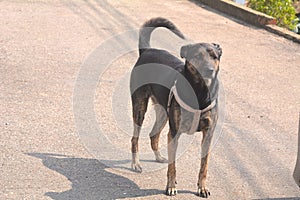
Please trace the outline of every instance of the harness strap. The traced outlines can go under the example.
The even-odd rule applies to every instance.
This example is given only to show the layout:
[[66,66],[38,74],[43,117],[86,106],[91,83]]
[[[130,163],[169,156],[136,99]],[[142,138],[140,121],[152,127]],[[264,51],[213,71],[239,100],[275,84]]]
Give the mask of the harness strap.
[[179,96],[177,92],[176,86],[174,84],[170,90],[168,102],[168,113],[169,111],[169,110],[172,98],[175,97],[176,100],[180,106],[184,109],[189,112],[194,113],[194,115],[191,126],[187,134],[193,134],[197,129],[199,125],[199,121],[201,116],[201,113],[206,112],[212,109],[216,104],[216,100],[215,100],[207,107],[202,110],[195,109],[186,104]]

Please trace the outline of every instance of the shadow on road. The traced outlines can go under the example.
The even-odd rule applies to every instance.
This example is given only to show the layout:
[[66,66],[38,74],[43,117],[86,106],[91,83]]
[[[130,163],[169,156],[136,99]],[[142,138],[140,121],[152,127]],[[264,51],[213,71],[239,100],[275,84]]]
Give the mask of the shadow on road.
[[[75,199],[118,199],[134,197],[150,196],[163,193],[163,191],[150,189],[141,189],[132,181],[122,176],[109,172],[104,169],[108,168],[99,161],[95,159],[79,158],[56,154],[38,153],[28,153],[27,155],[42,159],[44,166],[65,176],[72,184],[72,188],[69,190],[61,192],[48,192],[44,195],[56,200]],[[126,161],[116,161],[120,164],[119,162],[130,162],[125,160]]]
[[117,34],[116,27],[123,27],[126,29],[134,29],[139,26],[128,16],[119,11],[118,8],[114,7],[109,1],[105,0],[98,0],[90,1],[86,0],[76,1],[70,1],[60,0],[64,5],[83,20],[101,36],[104,34],[109,32],[112,36],[113,35]]
[[252,199],[255,200],[299,200],[299,197],[285,197],[283,198],[271,198],[257,199]]

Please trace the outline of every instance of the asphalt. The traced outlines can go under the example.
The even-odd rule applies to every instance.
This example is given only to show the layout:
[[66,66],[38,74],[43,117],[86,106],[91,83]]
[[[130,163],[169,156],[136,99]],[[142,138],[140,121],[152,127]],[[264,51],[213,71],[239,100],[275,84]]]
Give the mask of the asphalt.
[[[143,153],[141,157],[143,167],[154,166],[155,170],[150,169],[138,175],[130,171],[130,156],[117,159],[105,157],[107,151],[95,141],[84,138],[78,123],[90,116],[83,110],[78,110],[74,96],[79,93],[83,98],[88,88],[81,93],[77,86],[83,67],[88,66],[90,57],[97,56],[97,62],[108,58],[97,53],[106,41],[115,40],[107,51],[129,46],[128,41],[121,37],[126,31],[136,30],[144,21],[153,17],[161,16],[172,20],[184,34],[194,41],[219,43],[223,50],[220,73],[225,95],[225,120],[222,133],[213,148],[209,167],[208,184],[211,194],[210,199],[263,199],[290,200],[299,199],[300,192],[292,177],[297,155],[297,141],[300,99],[299,73],[300,49],[299,44],[258,27],[243,22],[201,4],[186,0],[171,1],[165,0],[149,1],[59,0],[17,1],[0,1],[0,105],[0,199],[200,199],[195,194],[200,161],[200,152],[201,134],[196,134],[177,161],[177,188],[180,194],[171,198],[163,194],[166,182],[166,166],[155,164]],[[127,97],[128,82],[122,80],[131,69],[138,55],[136,49],[114,58],[101,77],[92,77],[94,70],[86,72],[92,76],[86,79],[84,83],[97,80],[96,87],[90,108],[94,109],[96,123],[102,127],[102,132],[111,144],[127,154],[130,150],[130,103]],[[146,130],[141,140],[140,152],[151,152]],[[166,147],[166,129],[162,135],[161,147]],[[153,108],[146,120],[146,125],[153,120]],[[151,44],[157,46],[166,44],[169,40]],[[189,136],[182,136],[182,142]],[[82,112],[82,119],[77,118]],[[89,120],[85,125],[89,127]],[[125,119],[120,117],[129,116]]]

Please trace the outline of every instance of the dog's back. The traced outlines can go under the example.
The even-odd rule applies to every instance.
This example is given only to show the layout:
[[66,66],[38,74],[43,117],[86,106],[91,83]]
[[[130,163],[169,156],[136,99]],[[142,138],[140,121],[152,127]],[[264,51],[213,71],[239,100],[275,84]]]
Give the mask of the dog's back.
[[160,64],[162,65],[171,67],[178,70],[179,69],[183,69],[184,67],[184,63],[179,59],[167,51],[159,49],[149,48],[148,49],[144,49],[143,53],[141,54],[136,63],[135,66],[140,66],[142,65],[151,63],[156,64]]

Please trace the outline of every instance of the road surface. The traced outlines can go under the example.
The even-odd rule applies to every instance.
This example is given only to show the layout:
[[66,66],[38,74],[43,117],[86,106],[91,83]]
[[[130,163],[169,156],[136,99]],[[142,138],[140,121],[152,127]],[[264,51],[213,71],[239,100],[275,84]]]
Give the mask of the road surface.
[[[300,101],[300,45],[256,27],[251,26],[191,1],[181,0],[132,1],[82,0],[54,0],[24,1],[0,1],[0,104],[0,199],[171,199],[163,195],[166,183],[166,165],[161,165],[159,169],[146,171],[141,174],[132,173],[128,168],[130,164],[130,156],[121,160],[99,159],[79,135],[74,112],[74,94],[77,79],[84,62],[102,44],[114,36],[139,27],[145,20],[159,16],[166,17],[175,23],[181,31],[193,41],[219,43],[223,49],[220,72],[226,100],[225,109],[225,120],[222,133],[212,151],[209,167],[208,184],[211,194],[210,199],[300,199],[300,192],[292,177],[297,151],[297,131]],[[124,151],[129,152],[130,146],[130,133],[124,135],[112,113],[114,109],[121,115],[130,115],[129,101],[121,95],[117,105],[112,102],[116,95],[115,90],[124,74],[129,72],[137,57],[137,51],[133,51],[113,61],[110,66],[120,66],[120,68],[109,68],[102,76],[97,84],[93,106],[97,120],[112,143]],[[197,133],[177,162],[177,187],[179,194],[172,199],[200,199],[195,194],[197,187],[196,183],[200,164],[200,152],[201,134]],[[146,133],[141,142],[141,152],[151,151]],[[150,159],[142,159],[142,166],[153,165]],[[118,46],[126,45],[126,41],[120,40]],[[166,138],[162,138],[161,145],[165,147]],[[132,122],[128,120],[127,126],[131,127]],[[125,81],[123,87],[126,92],[127,85]],[[148,122],[152,118],[150,113]]]

